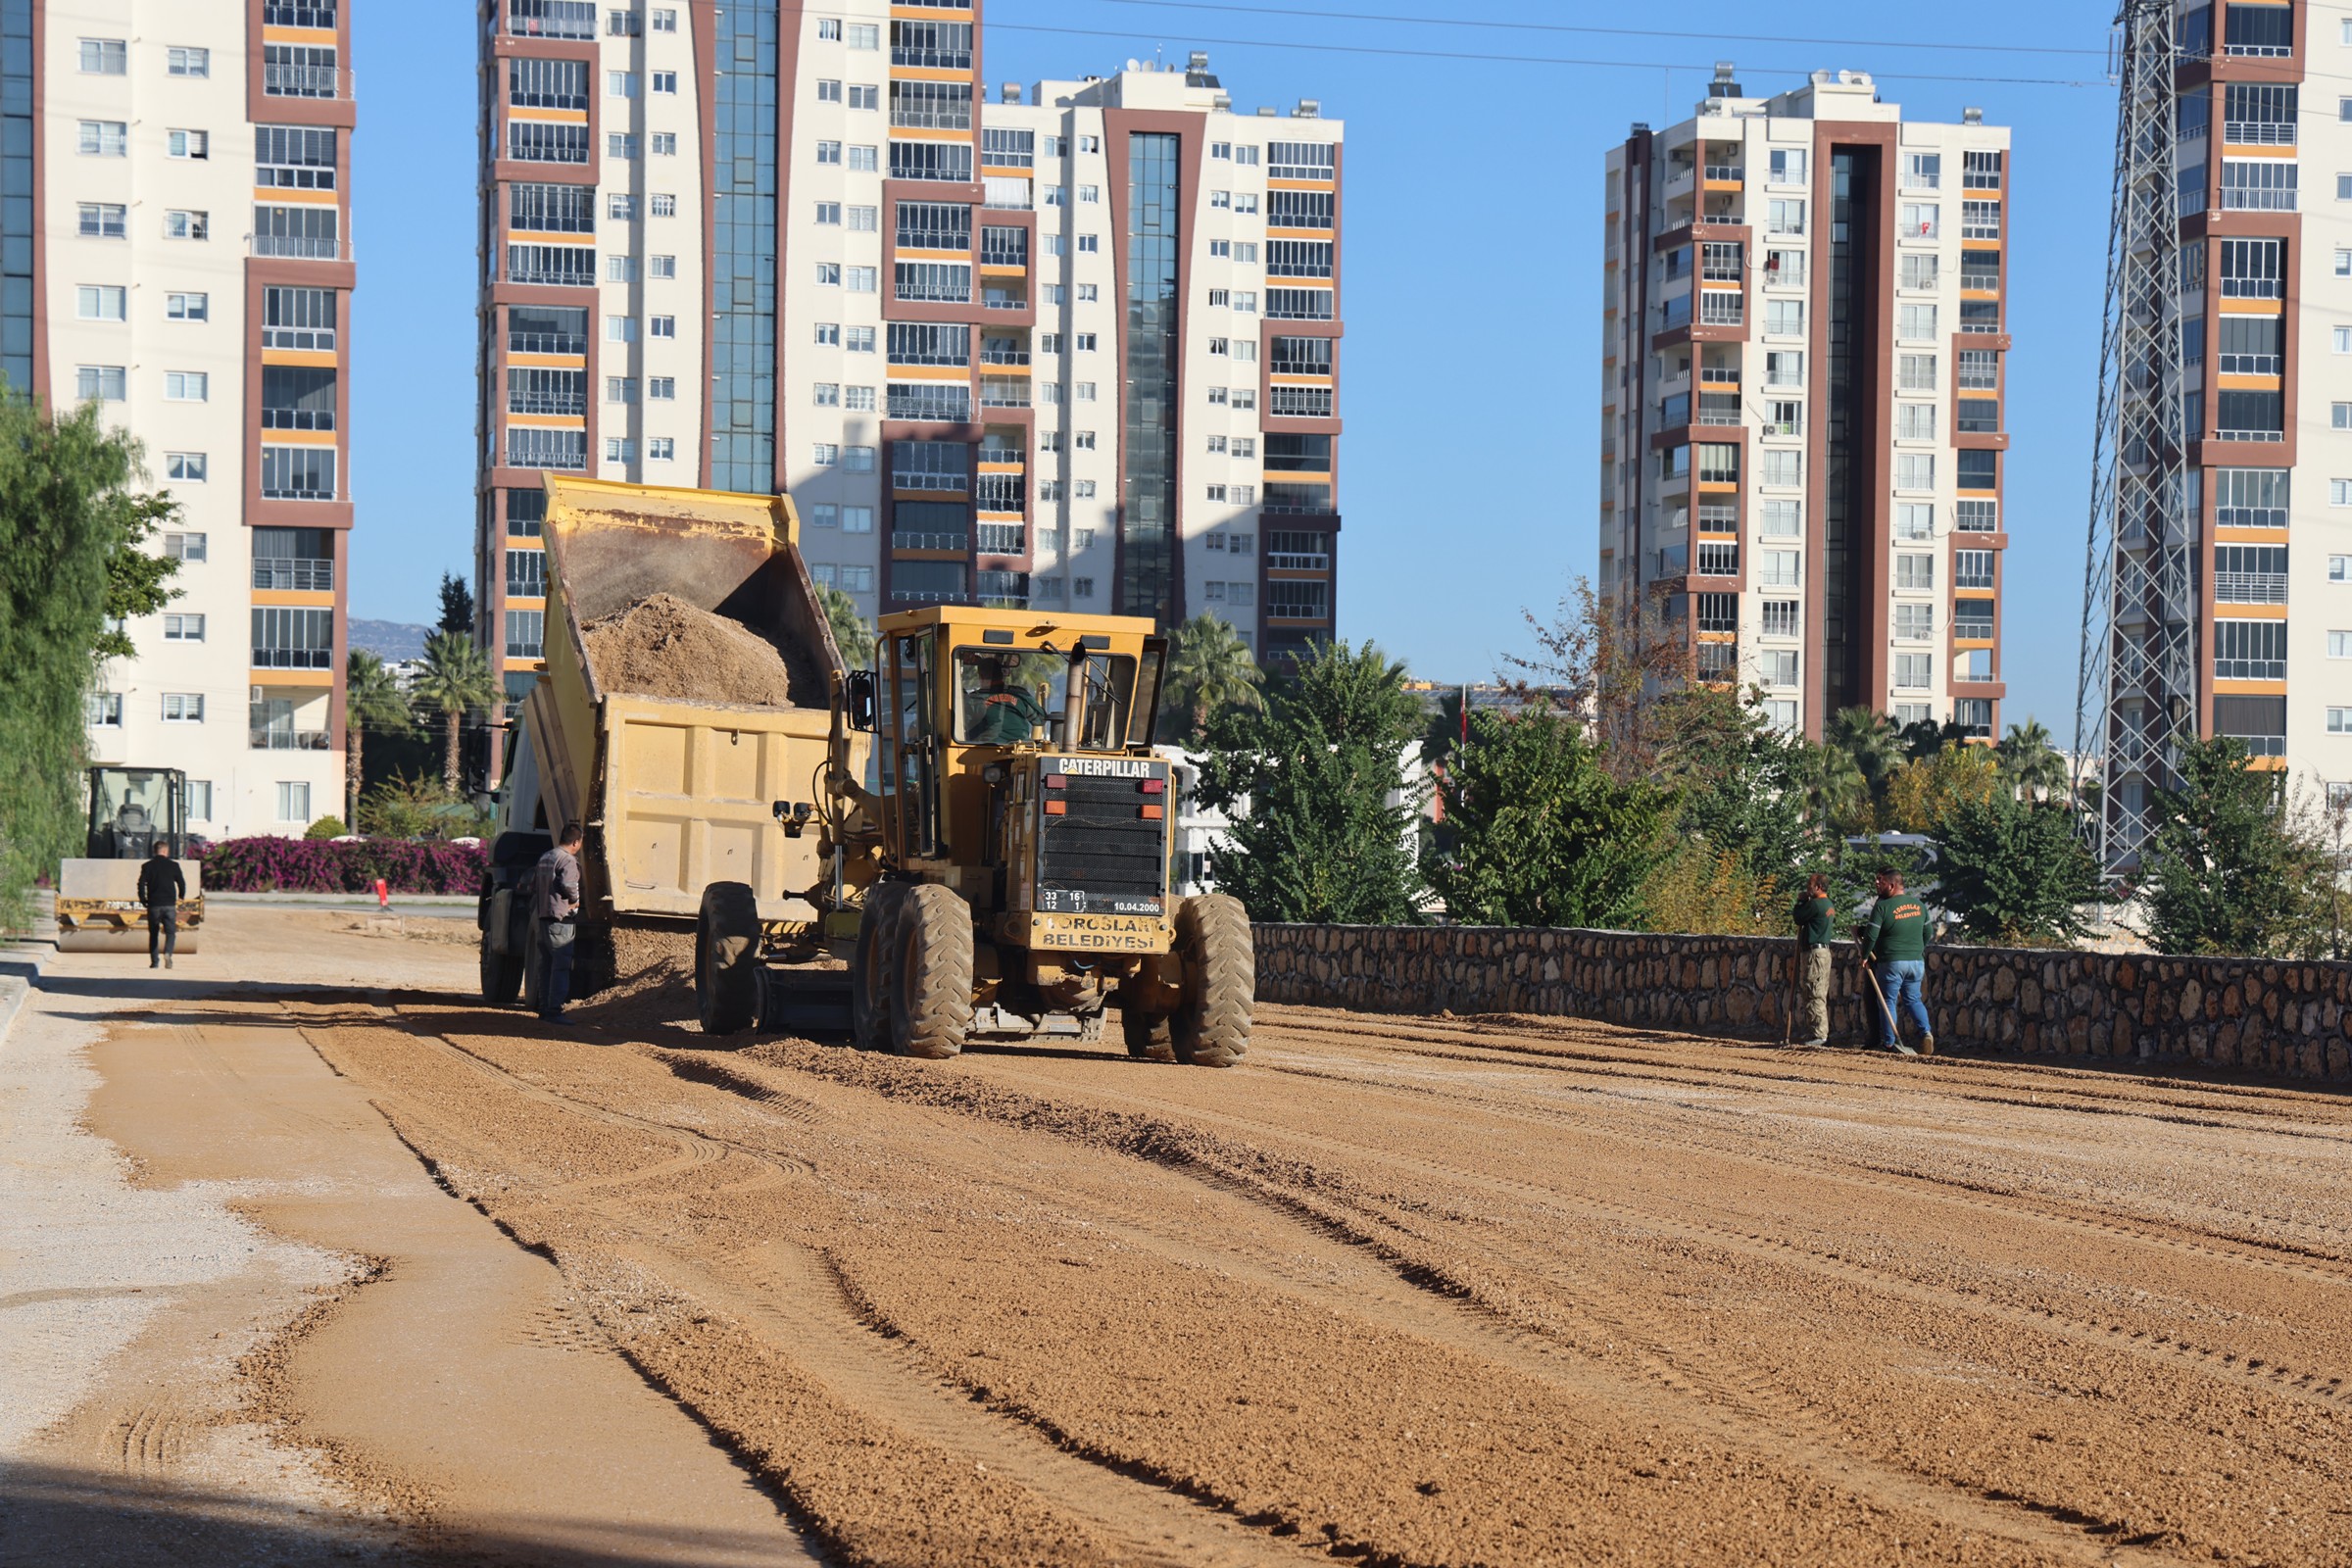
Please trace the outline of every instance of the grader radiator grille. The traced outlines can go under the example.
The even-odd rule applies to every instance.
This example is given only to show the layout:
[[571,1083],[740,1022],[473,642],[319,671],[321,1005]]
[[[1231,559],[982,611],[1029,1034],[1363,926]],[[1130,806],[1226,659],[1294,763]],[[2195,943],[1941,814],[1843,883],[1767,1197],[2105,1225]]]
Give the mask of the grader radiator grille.
[[1040,912],[1160,914],[1165,912],[1169,773],[1165,762],[1121,759],[1046,758],[1041,762],[1036,907]]

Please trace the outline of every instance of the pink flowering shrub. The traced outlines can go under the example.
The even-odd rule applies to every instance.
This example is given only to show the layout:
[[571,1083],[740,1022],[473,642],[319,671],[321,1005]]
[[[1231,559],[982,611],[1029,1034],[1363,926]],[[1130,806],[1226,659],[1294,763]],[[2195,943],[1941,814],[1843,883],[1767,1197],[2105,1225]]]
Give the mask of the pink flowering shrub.
[[203,858],[203,886],[213,892],[368,893],[380,876],[394,893],[469,895],[477,892],[488,860],[485,846],[379,838],[338,842],[259,836],[234,839],[213,845]]

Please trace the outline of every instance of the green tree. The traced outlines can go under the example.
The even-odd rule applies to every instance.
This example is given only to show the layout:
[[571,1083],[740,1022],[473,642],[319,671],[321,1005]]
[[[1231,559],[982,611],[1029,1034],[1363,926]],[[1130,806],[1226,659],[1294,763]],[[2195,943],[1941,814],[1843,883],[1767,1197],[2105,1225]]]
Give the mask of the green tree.
[[817,595],[846,666],[853,669],[870,667],[876,639],[873,628],[863,617],[851,595],[832,585],[819,583]]
[[1996,759],[1986,747],[1955,745],[1902,763],[1887,780],[1881,814],[1883,821],[1898,832],[1930,834],[1964,802],[1982,800],[2004,790]]
[[2323,853],[2289,818],[2282,806],[2278,773],[2250,769],[2243,742],[2226,736],[2206,742],[2184,737],[2179,752],[2180,788],[2156,792],[2155,829],[2142,863],[2148,938],[2161,953],[2290,956],[2308,936],[2306,925],[2315,915],[2312,893],[2322,874]]
[[348,821],[358,822],[364,783],[364,736],[368,733],[407,734],[416,728],[405,692],[377,655],[356,648],[348,655],[346,675],[347,793]]
[[1834,745],[1805,743],[1800,746],[1795,759],[1795,770],[1812,817],[1833,833],[1857,831],[1870,826],[1871,808],[1868,780],[1848,752]]
[[1884,802],[1886,786],[1896,768],[1908,758],[1903,734],[1886,715],[1862,706],[1844,708],[1833,715],[1823,743],[1844,753],[1861,778],[1871,807],[1875,809]]
[[1975,942],[2053,946],[2082,938],[2091,927],[2082,910],[2101,902],[2100,868],[2082,841],[2075,811],[2060,803],[2022,801],[2007,790],[1998,789],[1956,801],[1934,829],[1939,850],[1936,901],[1954,916],[1962,933]]
[[1774,726],[1763,708],[1762,689],[1695,684],[1659,697],[1661,745],[1655,778],[1678,799],[1677,821],[1680,832],[1739,860],[1758,885],[1786,882],[1798,867],[1821,858],[1827,848],[1806,801],[1805,747]]
[[1454,918],[1471,923],[1626,928],[1640,925],[1642,884],[1663,858],[1670,808],[1666,793],[1645,780],[1619,781],[1611,776],[1581,721],[1539,705],[1509,715],[1487,712],[1472,715],[1469,744],[1456,748],[1442,790],[1446,820],[1453,831],[1452,853],[1432,859],[1430,879]]
[[1229,622],[1204,611],[1180,625],[1174,633],[1166,670],[1163,701],[1169,710],[1185,717],[1187,738],[1199,737],[1205,729],[1213,712],[1232,707],[1261,711],[1266,704],[1260,688],[1262,673],[1251,651]]
[[2002,773],[2012,789],[2030,798],[2052,799],[2064,790],[2068,779],[2066,760],[2055,748],[2048,730],[2037,720],[2030,718],[2022,725],[2012,724],[2007,735],[1995,748]]
[[1230,847],[1211,852],[1211,875],[1261,920],[1394,924],[1416,919],[1420,884],[1411,842],[1419,804],[1403,776],[1402,755],[1422,729],[1418,703],[1403,688],[1404,670],[1368,642],[1353,650],[1343,644],[1313,644],[1294,672],[1274,679],[1262,710],[1229,706],[1212,716],[1201,767],[1201,799],[1228,813]]
[[171,513],[170,502],[132,488],[142,474],[139,443],[102,423],[94,404],[59,416],[0,382],[0,922],[18,926],[28,921],[30,885],[80,840],[85,698],[91,690],[98,658],[128,653],[129,645],[109,633],[108,615],[149,613],[167,599],[171,563],[126,560]]
[[444,631],[428,637],[422,662],[409,689],[410,702],[426,713],[439,715],[444,727],[444,791],[450,798],[459,795],[461,782],[461,723],[467,712],[486,709],[500,698],[499,685],[477,646],[466,636]]
[[121,498],[122,536],[107,558],[107,584],[104,612],[110,624],[99,639],[94,652],[99,659],[132,657],[136,651],[126,632],[116,629],[116,623],[158,612],[180,592],[170,584],[181,564],[176,559],[147,553],[144,548],[163,525],[178,520],[180,507],[166,493],[129,493]]
[[462,576],[445,572],[440,579],[438,632],[469,639],[473,634],[474,603],[470,587]]

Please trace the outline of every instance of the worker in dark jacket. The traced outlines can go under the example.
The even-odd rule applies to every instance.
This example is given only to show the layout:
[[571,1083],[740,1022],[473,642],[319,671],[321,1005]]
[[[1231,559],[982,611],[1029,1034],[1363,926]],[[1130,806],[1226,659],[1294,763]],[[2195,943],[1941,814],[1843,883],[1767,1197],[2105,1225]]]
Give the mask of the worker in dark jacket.
[[142,863],[137,880],[137,899],[145,908],[150,937],[150,967],[172,967],[176,945],[177,904],[186,895],[185,879],[165,842],[158,841],[149,858]]
[[1791,914],[1799,949],[1798,956],[1808,1034],[1802,1044],[1815,1047],[1827,1045],[1829,1034],[1829,999],[1831,986],[1835,908],[1827,894],[1826,878],[1819,873],[1809,877],[1804,894],[1794,904]]
[[540,926],[543,962],[537,1011],[543,1022],[559,1023],[568,997],[576,944],[576,917],[581,896],[580,868],[577,856],[584,843],[584,832],[578,823],[566,823],[556,844],[539,861],[535,874],[535,916]]
[[[1880,1044],[1889,1051],[1907,1055],[1936,1054],[1931,1020],[1924,1000],[1925,952],[1929,931],[1924,904],[1917,896],[1906,893],[1901,873],[1883,869],[1876,878],[1878,896],[1868,920],[1855,932],[1866,962],[1872,965],[1878,996]],[[1896,1021],[1897,1009],[1907,1012],[1921,1037],[1917,1051],[1902,1043]]]

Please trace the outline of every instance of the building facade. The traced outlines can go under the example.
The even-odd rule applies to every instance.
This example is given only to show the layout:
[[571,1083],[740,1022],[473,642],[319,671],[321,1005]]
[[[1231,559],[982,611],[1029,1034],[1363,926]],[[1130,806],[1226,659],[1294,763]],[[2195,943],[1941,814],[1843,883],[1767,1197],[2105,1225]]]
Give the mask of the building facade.
[[1783,728],[1818,739],[1837,710],[1856,706],[1990,739],[2001,725],[2000,593],[2008,523],[2004,501],[2008,134],[1968,110],[1959,124],[1907,122],[1862,73],[1816,72],[1807,85],[1767,99],[1745,97],[1723,66],[1692,119],[1658,132],[1642,125],[1606,158],[1599,586],[1622,612],[1640,611],[1688,647],[1700,678],[1763,685],[1770,713]]
[[[2324,81],[2314,102],[2301,97],[2312,50],[2352,47],[2352,29],[2303,4],[2222,2],[2183,9],[2179,21],[2177,185],[2181,211],[2181,333],[2188,511],[2199,734],[2241,737],[2261,765],[2288,770],[2319,798],[2352,802],[2352,326],[2337,304],[2352,281],[2352,86]],[[2121,702],[2110,722],[2148,722]],[[2299,180],[2305,153],[2315,155],[2313,180]],[[2118,793],[2146,790],[2145,781],[2117,780]]]
[[479,573],[481,631],[518,696],[534,677],[546,631],[538,491],[544,470],[793,496],[810,567],[868,616],[929,603],[975,602],[1151,615],[1167,624],[1207,609],[1272,655],[1331,632],[1335,574],[1340,129],[1310,103],[1239,117],[1205,64],[985,91],[979,6],[917,4],[597,6],[582,0],[484,0]]
[[352,503],[349,486],[350,141],[354,122],[348,13],[333,0],[184,0],[160,18],[126,0],[13,0],[0,11],[0,369],[59,409],[89,401],[145,444],[152,482],[178,503],[179,515],[156,545],[181,563],[168,610],[125,626],[138,655],[110,662],[89,704],[91,760],[186,771],[194,830],[208,836],[301,830],[342,808],[342,680]]

